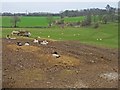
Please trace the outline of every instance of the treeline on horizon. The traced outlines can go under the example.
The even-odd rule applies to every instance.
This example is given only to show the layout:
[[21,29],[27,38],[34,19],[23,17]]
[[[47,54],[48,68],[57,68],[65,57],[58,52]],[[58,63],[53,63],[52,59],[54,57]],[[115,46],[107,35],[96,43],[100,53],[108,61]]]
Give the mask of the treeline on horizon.
[[69,17],[84,16],[89,14],[96,15],[103,15],[107,13],[107,11],[111,12],[112,13],[118,13],[118,8],[110,7],[112,6],[108,5],[105,7],[106,9],[93,8],[89,9],[77,10],[67,10],[57,13],[52,13],[44,12],[40,12],[26,13],[14,13],[6,12],[0,13],[1,16],[59,16],[63,17],[68,16]]

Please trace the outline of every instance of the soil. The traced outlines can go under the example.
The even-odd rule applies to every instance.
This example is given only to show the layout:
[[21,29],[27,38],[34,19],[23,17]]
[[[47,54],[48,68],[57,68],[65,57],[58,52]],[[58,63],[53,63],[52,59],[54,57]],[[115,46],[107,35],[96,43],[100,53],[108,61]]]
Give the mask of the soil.
[[[112,49],[94,46],[86,45],[81,43],[77,41],[49,41],[48,45],[42,45],[33,43],[33,40],[29,39],[20,39],[12,40],[2,39],[2,56],[3,84],[3,88],[114,88],[118,87],[118,75],[117,77],[118,69],[118,53],[117,49]],[[17,46],[16,42],[21,41],[24,45],[25,42],[29,42],[31,46]],[[51,53],[56,52],[61,56],[59,58],[53,57]],[[105,75],[107,74],[105,73],[110,73],[110,75]],[[107,79],[107,76],[110,78],[112,79]],[[114,76],[109,76],[112,75]]]

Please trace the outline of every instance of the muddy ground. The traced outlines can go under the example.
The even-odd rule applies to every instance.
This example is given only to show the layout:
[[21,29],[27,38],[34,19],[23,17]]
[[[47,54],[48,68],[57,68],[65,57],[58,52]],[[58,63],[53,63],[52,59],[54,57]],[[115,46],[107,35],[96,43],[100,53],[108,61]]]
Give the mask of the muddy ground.
[[[104,48],[93,46],[82,44],[76,41],[49,41],[48,45],[43,45],[35,44],[31,41],[33,40],[25,39],[9,40],[3,39],[2,42],[3,45],[2,50],[2,61],[3,69],[2,67],[3,73],[3,87],[6,88],[116,88],[118,85],[118,74],[117,76],[118,70],[118,64],[117,66],[118,60],[118,54],[117,49],[112,49]],[[30,46],[17,46],[15,42],[20,41],[23,43],[27,42],[25,41],[30,41]],[[53,52],[56,51],[60,54],[61,58],[57,58],[53,57],[51,53]]]

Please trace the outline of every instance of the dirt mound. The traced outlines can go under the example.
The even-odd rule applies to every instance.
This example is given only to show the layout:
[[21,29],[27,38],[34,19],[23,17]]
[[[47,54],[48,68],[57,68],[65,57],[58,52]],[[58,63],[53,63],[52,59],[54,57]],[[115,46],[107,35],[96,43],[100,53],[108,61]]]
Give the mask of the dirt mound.
[[42,54],[37,56],[40,58],[41,58],[41,57],[45,59],[47,63],[52,64],[50,65],[63,66],[76,66],[80,65],[80,60],[70,56],[65,55],[67,56],[63,55],[62,54],[60,58],[53,57],[51,53],[49,54]]
[[[42,53],[38,54],[37,56],[37,54],[35,55],[39,58],[43,58],[48,61],[47,63],[55,65],[68,66],[78,66],[80,64],[80,60],[70,56],[65,55],[61,55],[61,56],[62,57],[58,58],[53,57],[51,53],[48,54]],[[36,54],[38,50],[39,51],[43,49],[41,47],[33,46],[20,46],[13,44],[9,44],[11,45],[7,45],[7,48],[11,50],[17,51],[18,53],[18,51],[21,52],[34,52],[35,53],[36,51]]]
[[60,64],[63,64],[69,66],[76,66],[80,65],[80,60],[73,57],[63,55],[56,61]]

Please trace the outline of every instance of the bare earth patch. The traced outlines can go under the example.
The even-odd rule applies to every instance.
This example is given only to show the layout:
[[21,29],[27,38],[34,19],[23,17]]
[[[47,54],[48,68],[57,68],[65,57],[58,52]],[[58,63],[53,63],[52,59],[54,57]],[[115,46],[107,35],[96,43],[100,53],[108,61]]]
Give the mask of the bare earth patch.
[[[103,48],[93,46],[82,44],[76,41],[49,41],[48,45],[44,45],[34,44],[31,40],[27,39],[23,39],[9,40],[3,39],[2,43],[3,45],[2,51],[3,51],[2,57],[3,61],[2,63],[3,65],[3,87],[8,88],[60,88],[114,88],[118,86],[118,81],[117,77],[118,73],[118,53],[117,49],[113,49]],[[23,43],[30,41],[30,46],[17,46],[16,43],[17,41],[21,41]],[[60,58],[56,58],[52,56],[52,54],[55,50],[60,56]]]

